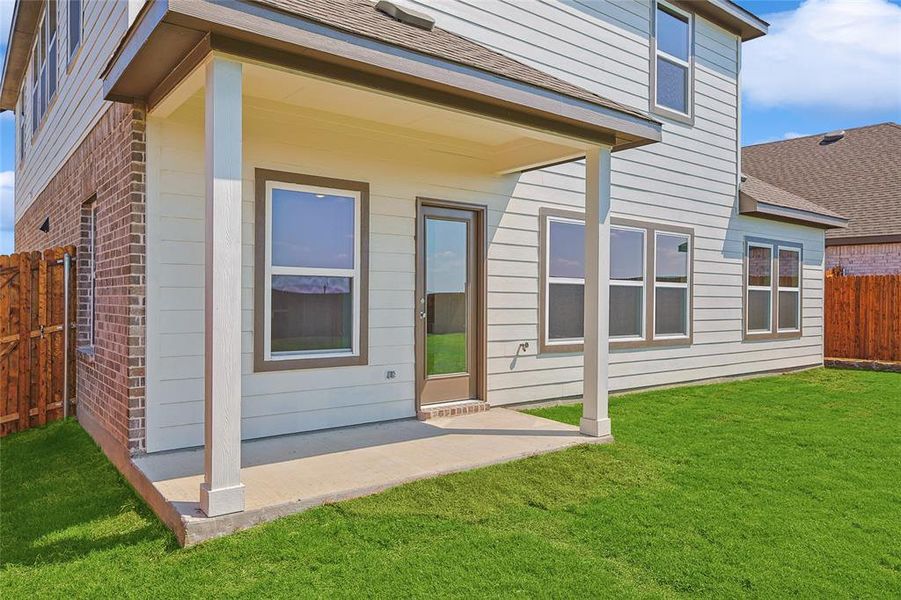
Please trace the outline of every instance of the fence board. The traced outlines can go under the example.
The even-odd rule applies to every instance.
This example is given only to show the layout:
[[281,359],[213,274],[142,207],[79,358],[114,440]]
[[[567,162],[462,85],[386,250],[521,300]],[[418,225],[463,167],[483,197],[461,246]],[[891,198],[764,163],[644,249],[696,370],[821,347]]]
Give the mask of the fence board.
[[[69,363],[68,399],[71,405],[75,390],[73,329],[65,330],[64,323],[68,311],[70,325],[75,322],[75,260],[71,261],[69,284],[69,306],[64,304],[65,286],[63,257],[67,254],[74,259],[75,249],[70,246],[35,252],[0,256],[0,436],[59,418],[64,414],[64,361]],[[64,351],[64,337],[69,335],[68,354]]]
[[901,275],[851,276],[839,276],[826,277],[824,306],[825,338],[825,357],[887,361],[901,361]]

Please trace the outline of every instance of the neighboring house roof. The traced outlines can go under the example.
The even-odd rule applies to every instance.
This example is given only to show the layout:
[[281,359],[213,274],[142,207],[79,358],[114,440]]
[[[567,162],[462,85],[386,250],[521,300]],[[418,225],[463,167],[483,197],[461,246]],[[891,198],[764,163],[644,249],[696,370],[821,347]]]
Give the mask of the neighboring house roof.
[[842,215],[822,207],[801,197],[767,183],[749,175],[743,174],[739,192],[740,204],[740,213],[748,215],[800,223],[827,228],[836,227],[847,227],[848,219]]
[[901,126],[895,123],[885,123],[846,130],[844,136],[837,141],[827,142],[819,135],[745,147],[742,151],[742,170],[752,176],[815,204],[848,217],[850,222],[847,228],[827,232],[827,244],[862,243],[901,240]]
[[257,3],[281,10],[328,26],[478,69],[513,80],[529,84],[651,121],[654,121],[645,113],[613,101],[525,64],[462,36],[436,26],[430,30],[423,29],[405,24],[375,9],[374,3],[364,0],[252,0]]

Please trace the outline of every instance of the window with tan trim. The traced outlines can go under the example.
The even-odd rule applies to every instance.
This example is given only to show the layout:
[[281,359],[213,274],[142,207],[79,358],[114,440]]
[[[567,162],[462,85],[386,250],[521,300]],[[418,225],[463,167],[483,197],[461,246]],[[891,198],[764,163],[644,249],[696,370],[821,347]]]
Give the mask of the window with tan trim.
[[[652,345],[679,345],[691,343],[692,277],[693,233],[690,229],[615,218],[611,220],[609,332],[611,347],[640,347]],[[539,344],[541,353],[582,351],[584,330],[584,217],[582,213],[545,208],[540,210],[540,257]]]
[[366,183],[257,169],[257,279],[255,338],[255,364],[257,371],[365,364],[367,339],[368,187]]
[[58,10],[56,0],[46,0],[43,13],[36,34],[36,40],[31,59],[32,77],[32,135],[36,134],[49,107],[56,94],[57,86],[57,60],[58,56],[57,31],[57,22]]
[[694,38],[693,29],[694,25],[692,14],[663,1],[652,3],[653,26],[654,32],[651,45],[651,106],[653,112],[678,120],[690,122],[692,114]]
[[84,0],[68,0],[68,59],[70,62],[81,45],[83,28],[83,4]]
[[745,339],[797,338],[801,336],[802,310],[801,304],[802,278],[802,248],[800,244],[756,238],[746,238],[745,250],[744,299]]

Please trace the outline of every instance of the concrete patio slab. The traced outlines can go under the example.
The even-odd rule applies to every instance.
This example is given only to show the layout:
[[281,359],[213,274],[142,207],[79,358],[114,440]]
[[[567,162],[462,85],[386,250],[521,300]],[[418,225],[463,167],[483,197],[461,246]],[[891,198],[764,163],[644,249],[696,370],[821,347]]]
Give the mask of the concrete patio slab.
[[199,507],[199,487],[203,479],[203,452],[201,448],[148,455],[134,459],[134,464],[168,506],[154,506],[154,511],[168,513],[167,523],[180,522],[182,531],[175,531],[183,545],[191,545],[322,504],[368,495],[410,481],[471,469],[553,451],[580,444],[611,442],[612,438],[593,438],[582,435],[576,427],[507,409],[494,408],[482,413],[432,419],[428,421],[407,420],[365,425],[242,442],[241,479],[245,486],[245,512],[211,518],[204,516]]

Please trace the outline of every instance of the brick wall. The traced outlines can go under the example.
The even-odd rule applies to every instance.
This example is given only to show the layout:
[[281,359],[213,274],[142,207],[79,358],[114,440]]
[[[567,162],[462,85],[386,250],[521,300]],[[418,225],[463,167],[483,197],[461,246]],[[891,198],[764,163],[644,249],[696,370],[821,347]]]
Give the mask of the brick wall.
[[[78,410],[88,412],[116,441],[134,453],[144,450],[145,426],[144,379],[145,357],[145,114],[141,107],[118,103],[111,106],[16,224],[15,239],[17,252],[69,244],[78,245],[78,337],[79,343],[77,372]],[[90,317],[91,297],[90,275],[92,258],[96,259],[95,330],[91,347]],[[89,217],[92,208],[96,219],[95,257],[91,257]],[[38,229],[48,216],[51,229],[46,234]]]
[[837,246],[826,246],[826,268],[829,269],[840,265],[846,274],[850,275],[889,274],[896,274],[901,273],[901,242],[890,243]]

